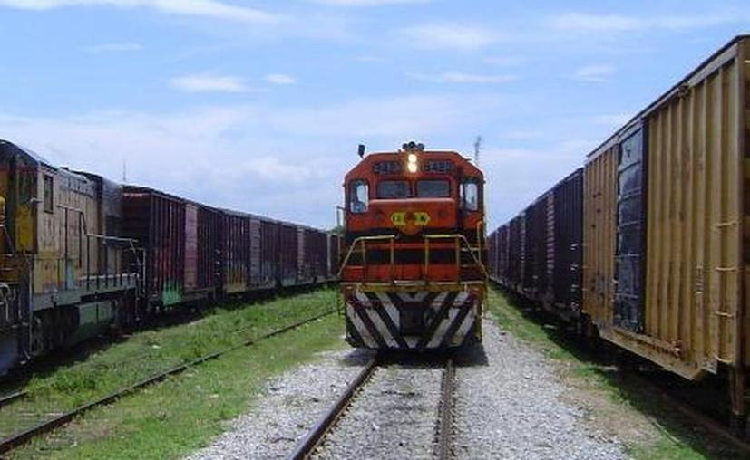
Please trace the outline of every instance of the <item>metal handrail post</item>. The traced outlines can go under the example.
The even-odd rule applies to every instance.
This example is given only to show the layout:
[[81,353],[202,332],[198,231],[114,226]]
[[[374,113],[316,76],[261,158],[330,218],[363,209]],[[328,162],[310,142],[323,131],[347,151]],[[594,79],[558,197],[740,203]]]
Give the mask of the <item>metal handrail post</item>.
[[390,272],[391,284],[395,283],[395,239],[391,239],[390,242]]
[[461,281],[461,251],[460,240],[457,235],[454,238],[454,250],[455,258],[456,274],[457,282],[460,283]]
[[428,280],[428,271],[430,256],[430,247],[429,238],[425,237],[424,240],[424,260],[423,277],[426,283]]

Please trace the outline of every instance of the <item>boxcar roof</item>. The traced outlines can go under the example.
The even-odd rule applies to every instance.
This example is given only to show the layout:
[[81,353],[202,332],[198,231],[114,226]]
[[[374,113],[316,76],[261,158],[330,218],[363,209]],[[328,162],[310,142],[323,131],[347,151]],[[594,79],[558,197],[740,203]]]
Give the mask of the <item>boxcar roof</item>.
[[736,36],[722,47],[702,62],[690,73],[629,120],[625,125],[618,130],[587,155],[587,161],[591,161],[609,149],[651,113],[656,110],[669,101],[685,86],[700,81],[720,67],[729,60],[735,58],[735,45],[749,38],[750,34],[742,34]]

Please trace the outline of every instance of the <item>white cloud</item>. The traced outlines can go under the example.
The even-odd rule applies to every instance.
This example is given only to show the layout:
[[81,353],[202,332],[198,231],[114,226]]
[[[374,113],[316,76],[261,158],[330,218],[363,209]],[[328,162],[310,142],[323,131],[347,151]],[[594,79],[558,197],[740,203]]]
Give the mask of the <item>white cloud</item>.
[[279,73],[273,73],[265,76],[265,81],[277,85],[288,85],[296,83],[296,79],[292,76],[287,74]]
[[416,47],[431,50],[450,49],[462,51],[470,51],[483,48],[497,41],[500,37],[493,32],[478,25],[464,24],[453,24],[443,23],[441,24],[427,24],[411,26],[401,30],[399,39]]
[[170,82],[171,86],[176,89],[189,92],[246,92],[250,90],[243,79],[235,76],[224,76],[209,74],[193,74],[174,78]]
[[580,81],[593,82],[602,82],[607,80],[611,75],[615,73],[616,69],[613,65],[607,64],[591,64],[577,69],[573,75],[573,78]]
[[615,14],[601,14],[565,13],[550,19],[549,22],[552,28],[568,32],[626,32],[649,29],[681,30],[703,28],[747,20],[746,16],[730,14],[680,15],[658,16],[635,16]]
[[[488,96],[476,97],[441,96],[407,96],[379,100],[363,99],[327,106],[286,110],[272,114],[270,120],[276,129],[283,133],[290,132],[318,137],[377,138],[389,138],[397,145],[401,145],[404,139],[427,139],[432,133],[453,131],[482,119],[481,115],[499,103],[497,97]],[[423,115],[414,117],[414,110]]]
[[445,72],[435,75],[414,72],[410,72],[406,74],[413,79],[438,83],[472,83],[476,84],[489,83],[499,83],[517,80],[517,77],[510,75],[484,74],[478,74],[459,72]]
[[395,149],[408,139],[430,140],[442,136],[461,135],[498,110],[498,100],[492,96],[461,97],[443,95],[369,99],[330,104],[287,107],[253,104],[181,110],[173,113],[157,113],[122,111],[100,111],[54,118],[28,117],[0,112],[0,131],[3,137],[31,148],[56,165],[64,165],[101,174],[115,180],[120,180],[123,159],[127,160],[128,182],[153,187],[209,204],[325,227],[333,227],[333,207],[341,202],[341,182],[347,170],[357,164],[356,144],[363,141],[372,149]]
[[308,0],[313,3],[325,5],[350,7],[371,6],[395,5],[404,4],[423,4],[430,3],[432,0]]
[[124,42],[120,43],[105,43],[93,45],[88,46],[83,48],[84,52],[95,54],[109,52],[132,52],[139,51],[143,50],[143,46],[139,43],[129,42]]
[[217,0],[0,0],[0,5],[21,9],[37,11],[44,11],[56,8],[83,6],[110,6],[128,8],[140,7],[153,9],[163,13],[170,14],[213,17],[220,19],[258,24],[274,24],[283,20],[282,16],[257,9],[225,3]]

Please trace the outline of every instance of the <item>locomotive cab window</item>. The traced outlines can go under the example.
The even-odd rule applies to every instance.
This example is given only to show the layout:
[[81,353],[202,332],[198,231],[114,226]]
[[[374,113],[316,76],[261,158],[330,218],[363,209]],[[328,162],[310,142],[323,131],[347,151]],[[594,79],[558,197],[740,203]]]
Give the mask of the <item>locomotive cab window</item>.
[[440,179],[436,179],[432,180],[421,180],[416,183],[416,193],[417,197],[450,197],[450,184],[448,180]]
[[350,183],[349,190],[349,209],[351,213],[359,214],[367,212],[368,204],[368,196],[369,190],[367,182],[363,180],[355,180]]
[[383,181],[380,181],[377,186],[377,197],[382,199],[403,198],[409,197],[409,186],[407,182],[403,180],[387,180]]
[[43,201],[43,206],[44,212],[49,213],[54,213],[54,184],[52,176],[45,175],[43,179],[44,192]]
[[461,205],[463,209],[470,211],[478,211],[480,206],[479,199],[480,190],[479,187],[479,181],[474,178],[470,178],[463,181],[461,189]]

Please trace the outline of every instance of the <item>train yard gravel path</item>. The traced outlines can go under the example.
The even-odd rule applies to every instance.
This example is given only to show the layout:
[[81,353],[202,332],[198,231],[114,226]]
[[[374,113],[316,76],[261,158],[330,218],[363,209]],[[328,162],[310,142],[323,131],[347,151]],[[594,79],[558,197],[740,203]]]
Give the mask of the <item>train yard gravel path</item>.
[[555,370],[539,352],[520,342],[513,336],[501,331],[491,320],[484,320],[484,346],[472,354],[457,361],[456,372],[454,455],[458,458],[580,459],[618,459],[627,458],[620,443],[585,423],[583,411],[563,402],[562,397],[567,390],[558,377]]
[[326,438],[313,458],[329,460],[360,459],[429,459],[433,456],[435,427],[441,395],[441,382],[443,367],[409,363],[387,364],[375,371],[370,381],[356,397],[351,407]]
[[251,412],[228,423],[228,431],[214,440],[212,445],[190,456],[189,460],[238,459],[285,459],[294,448],[298,439],[305,435],[326,409],[332,405],[349,383],[366,364],[372,355],[368,352],[353,350],[344,350],[324,353],[319,361],[297,368],[270,382]]
[[[453,443],[455,458],[592,459],[627,459],[622,445],[587,422],[583,411],[566,401],[566,388],[553,365],[537,350],[504,333],[492,321],[484,320],[484,346],[476,352],[457,359]],[[378,370],[316,454],[325,459],[362,458],[432,458],[442,370],[440,365],[406,365],[401,363]],[[370,355],[359,351],[346,350],[325,353],[318,362],[298,368],[272,381],[251,412],[229,423],[227,432],[215,439],[212,445],[193,454],[190,459],[286,458],[297,442],[332,404],[367,361]]]

